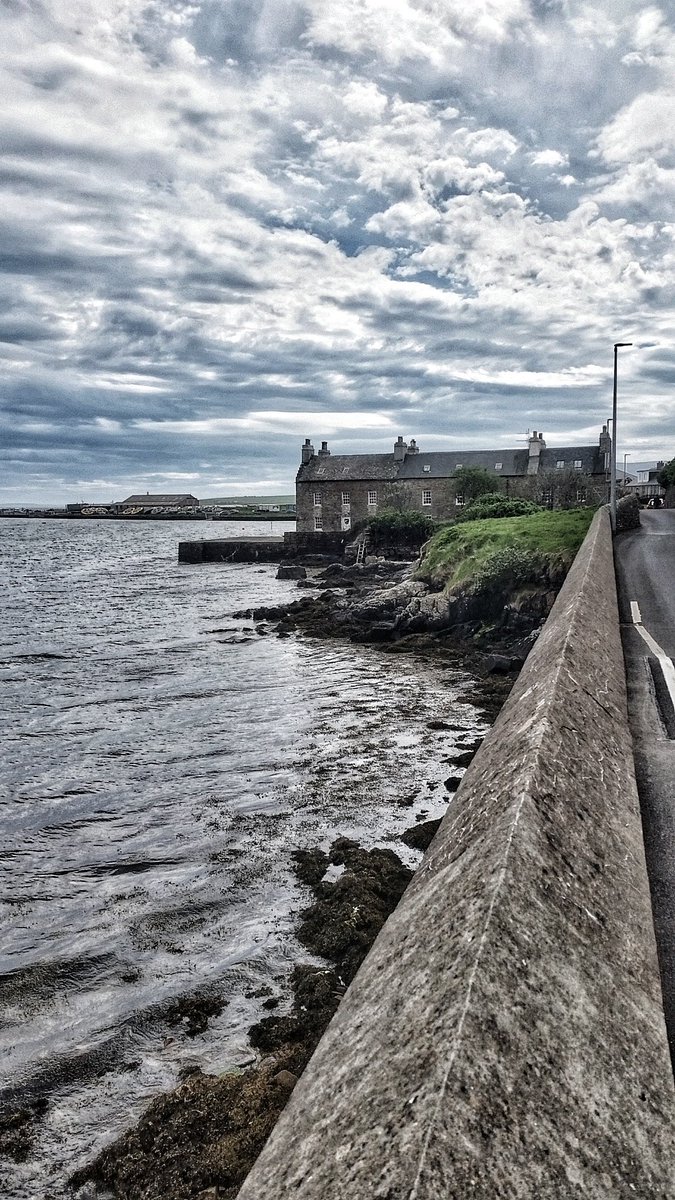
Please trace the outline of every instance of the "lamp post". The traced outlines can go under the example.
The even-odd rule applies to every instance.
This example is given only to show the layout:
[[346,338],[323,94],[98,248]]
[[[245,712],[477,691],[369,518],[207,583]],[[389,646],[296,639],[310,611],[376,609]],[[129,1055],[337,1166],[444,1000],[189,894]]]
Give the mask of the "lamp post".
[[610,488],[610,513],[612,529],[616,533],[616,451],[617,439],[616,434],[617,412],[617,365],[619,348],[631,346],[633,343],[615,343],[613,349],[613,395],[612,418],[612,442]]
[[626,485],[626,461],[630,454],[630,452],[625,452],[623,456],[623,472],[622,487],[625,491]]

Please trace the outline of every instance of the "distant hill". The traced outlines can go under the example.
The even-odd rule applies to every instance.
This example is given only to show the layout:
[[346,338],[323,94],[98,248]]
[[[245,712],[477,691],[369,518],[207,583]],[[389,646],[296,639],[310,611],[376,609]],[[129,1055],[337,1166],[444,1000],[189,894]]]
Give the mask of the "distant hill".
[[247,495],[232,496],[226,497],[200,498],[201,505],[244,506],[248,506],[255,507],[260,505],[279,504],[295,504],[295,494],[288,494],[286,495],[259,495],[255,496]]

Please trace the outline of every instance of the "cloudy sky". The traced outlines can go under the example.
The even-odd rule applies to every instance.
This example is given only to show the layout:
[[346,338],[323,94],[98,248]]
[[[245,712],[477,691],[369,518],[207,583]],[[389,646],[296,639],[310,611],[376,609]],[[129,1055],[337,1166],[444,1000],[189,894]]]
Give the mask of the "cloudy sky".
[[675,21],[670,8],[627,0],[77,0],[3,0],[0,22],[1,124],[0,503],[120,498],[133,490],[188,490],[198,495],[291,491],[302,439],[327,440],[333,452],[388,451],[399,432],[429,449],[524,446],[527,429],[543,429],[549,445],[594,442],[611,408],[613,341],[633,341],[620,360],[619,452],[641,460],[675,455]]

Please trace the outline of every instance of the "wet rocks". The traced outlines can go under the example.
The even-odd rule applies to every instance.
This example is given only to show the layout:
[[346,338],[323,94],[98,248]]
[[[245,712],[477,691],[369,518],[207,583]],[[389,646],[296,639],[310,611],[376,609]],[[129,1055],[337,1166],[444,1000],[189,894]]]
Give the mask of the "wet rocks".
[[48,1106],[47,1098],[36,1098],[19,1105],[8,1105],[0,1108],[0,1155],[20,1163],[26,1161],[32,1149],[38,1123],[45,1114]]
[[441,819],[435,819],[417,823],[416,825],[405,830],[401,836],[401,840],[408,846],[414,849],[424,851],[429,847],[441,823]]
[[[205,1196],[233,1200],[279,1116],[343,994],[382,925],[402,895],[413,873],[388,849],[364,850],[347,837],[334,841],[328,854],[317,848],[295,852],[296,875],[313,890],[314,902],[302,912],[299,939],[312,952],[330,959],[330,965],[296,964],[291,977],[292,1004],[288,1012],[264,1017],[250,1030],[251,1042],[266,1056],[253,1067],[219,1076],[193,1074],[172,1091],[153,1101],[135,1126],[105,1149],[92,1164],[71,1177],[73,1187],[94,1183],[123,1200],[197,1200]],[[323,880],[329,865],[345,867],[339,878],[331,882]]]
[[307,577],[307,572],[304,566],[292,564],[280,564],[275,577],[279,580],[305,580]]

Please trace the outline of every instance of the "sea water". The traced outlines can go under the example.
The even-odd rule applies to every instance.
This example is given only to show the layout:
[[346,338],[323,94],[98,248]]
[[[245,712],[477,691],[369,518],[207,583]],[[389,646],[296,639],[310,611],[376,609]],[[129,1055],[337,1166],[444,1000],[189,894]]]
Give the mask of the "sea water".
[[[292,962],[309,958],[293,937],[298,912],[310,899],[291,869],[293,848],[329,845],[338,835],[392,848],[412,865],[419,858],[399,841],[404,828],[445,811],[452,756],[486,731],[477,709],[459,699],[471,677],[427,654],[388,654],[377,648],[292,636],[283,639],[235,612],[303,596],[292,582],[277,580],[274,565],[240,564],[178,565],[179,539],[280,534],[290,525],[26,519],[0,520],[0,824],[0,1108],[43,1103],[26,1162],[0,1161],[0,1193],[8,1200],[65,1197],[67,1176],[135,1120],[148,1102],[193,1067],[216,1073],[254,1061],[246,1030],[264,1014],[264,996],[286,999]],[[222,1009],[201,1033],[166,1015],[174,1004],[203,993],[220,998]]]

